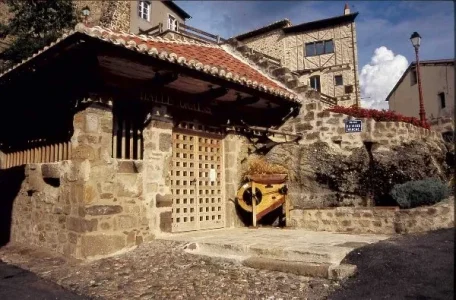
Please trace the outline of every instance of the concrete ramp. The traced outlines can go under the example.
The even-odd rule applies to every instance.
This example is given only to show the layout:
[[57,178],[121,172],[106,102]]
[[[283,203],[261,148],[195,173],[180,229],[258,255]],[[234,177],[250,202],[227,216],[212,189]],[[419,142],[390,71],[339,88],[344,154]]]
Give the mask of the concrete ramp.
[[157,238],[168,240],[180,241],[185,243],[184,250],[189,253],[231,259],[252,267],[294,273],[299,275],[335,279],[342,279],[352,275],[356,272],[356,266],[346,265],[340,265],[346,255],[354,249],[389,238],[390,236],[366,234],[345,234],[325,232],[317,232],[298,229],[263,228],[235,228],[227,229],[203,231],[165,235]]

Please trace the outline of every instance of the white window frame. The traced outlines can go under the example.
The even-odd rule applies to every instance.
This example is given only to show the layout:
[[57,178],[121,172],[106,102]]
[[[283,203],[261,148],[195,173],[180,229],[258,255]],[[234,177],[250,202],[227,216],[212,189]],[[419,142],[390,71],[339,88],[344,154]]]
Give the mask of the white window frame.
[[[167,23],[167,28],[170,30],[174,31],[178,31],[178,21],[176,17],[174,15],[168,14]],[[173,26],[171,26],[171,22],[172,22],[176,23],[174,24],[174,28],[170,28]]]
[[151,5],[150,1],[138,1],[138,16],[142,19],[147,20],[149,23],[150,21],[150,11]]

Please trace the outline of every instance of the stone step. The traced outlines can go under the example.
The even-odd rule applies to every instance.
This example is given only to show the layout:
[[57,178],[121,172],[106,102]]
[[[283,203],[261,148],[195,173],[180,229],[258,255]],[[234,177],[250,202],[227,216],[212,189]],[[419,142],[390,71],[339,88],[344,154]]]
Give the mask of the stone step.
[[225,243],[206,241],[208,242],[200,241],[186,244],[184,247],[188,253],[211,255],[211,253],[217,256],[223,257],[228,256],[251,257],[258,257],[274,259],[308,262],[315,263],[337,263],[346,256],[346,251],[340,252],[341,248],[337,248],[338,251],[334,251],[333,247],[329,246],[321,247],[309,247],[305,249],[290,247],[278,246],[274,246],[266,244],[242,245],[234,243]]
[[387,238],[387,236],[371,235],[354,235],[325,232],[315,232],[298,229],[279,229],[265,228],[259,229],[237,228],[172,234],[156,238],[182,242],[184,250],[188,253],[215,257],[232,260],[250,267],[294,273],[301,275],[334,279],[341,279],[353,275],[357,267],[341,264],[346,255],[352,250]]

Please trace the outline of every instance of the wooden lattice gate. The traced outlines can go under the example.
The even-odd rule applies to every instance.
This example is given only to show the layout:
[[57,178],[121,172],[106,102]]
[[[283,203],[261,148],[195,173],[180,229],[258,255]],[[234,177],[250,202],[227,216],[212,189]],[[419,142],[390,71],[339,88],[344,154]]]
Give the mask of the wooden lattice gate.
[[177,131],[173,133],[173,154],[171,176],[171,184],[173,196],[172,215],[172,232],[178,232],[205,229],[210,229],[223,228],[225,225],[225,203],[223,195],[223,144],[220,137],[204,135],[198,133]]

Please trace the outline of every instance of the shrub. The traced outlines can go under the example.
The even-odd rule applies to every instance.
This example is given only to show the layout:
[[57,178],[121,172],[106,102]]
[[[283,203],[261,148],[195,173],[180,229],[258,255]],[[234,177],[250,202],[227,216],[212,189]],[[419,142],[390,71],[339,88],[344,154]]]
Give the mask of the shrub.
[[371,118],[377,121],[387,121],[402,122],[409,123],[415,126],[422,127],[430,130],[430,125],[426,122],[424,126],[421,123],[417,118],[413,117],[407,117],[389,110],[384,110],[366,109],[354,106],[350,107],[336,106],[326,110],[335,113],[340,113],[359,118]]
[[393,198],[401,208],[412,208],[425,205],[433,205],[448,197],[450,193],[448,186],[443,182],[436,178],[429,178],[424,180],[410,181],[403,184],[398,184],[394,186],[390,193]]
[[256,157],[249,160],[248,167],[246,171],[245,171],[243,175],[245,176],[250,175],[256,175],[283,174],[287,174],[288,170],[284,167],[280,165],[267,162],[264,158],[263,158]]

